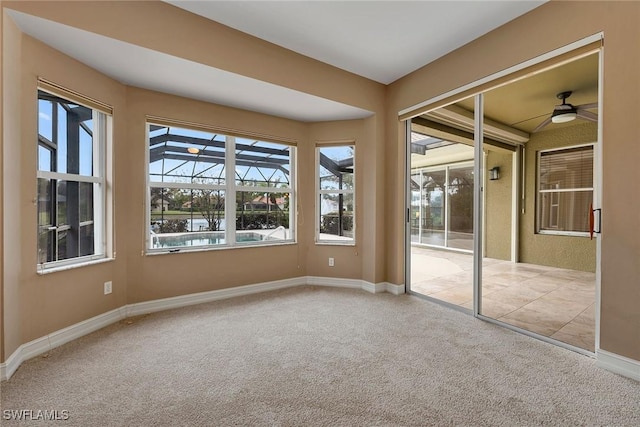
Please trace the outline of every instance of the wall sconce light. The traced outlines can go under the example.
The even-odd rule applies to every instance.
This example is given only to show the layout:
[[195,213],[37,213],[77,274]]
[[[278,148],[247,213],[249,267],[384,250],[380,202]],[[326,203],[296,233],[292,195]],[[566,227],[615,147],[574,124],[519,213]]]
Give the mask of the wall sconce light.
[[497,166],[492,168],[489,171],[489,176],[490,180],[498,180],[500,176],[500,168]]
[[188,147],[187,150],[189,153],[194,154],[198,154],[200,151],[201,150],[195,147]]

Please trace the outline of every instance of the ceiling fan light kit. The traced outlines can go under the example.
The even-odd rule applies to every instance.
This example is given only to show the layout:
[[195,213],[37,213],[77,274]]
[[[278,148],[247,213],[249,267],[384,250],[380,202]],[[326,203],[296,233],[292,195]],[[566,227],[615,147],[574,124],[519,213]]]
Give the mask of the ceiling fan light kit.
[[557,114],[555,111],[552,117],[552,122],[555,123],[563,123],[571,121],[577,118],[577,111],[568,111],[566,112],[558,112]]
[[556,97],[562,100],[562,104],[555,107],[550,120],[554,123],[563,123],[568,122],[574,120],[577,116],[577,110],[573,105],[566,102],[566,98],[568,98],[573,93],[570,91],[566,91],[557,94]]
[[592,108],[597,108],[597,103],[586,104],[575,106],[565,101],[573,93],[570,91],[566,91],[557,94],[556,97],[562,100],[562,104],[555,106],[551,116],[537,126],[533,131],[534,133],[539,131],[550,123],[565,123],[579,118],[593,122],[597,122],[597,114],[585,110]]

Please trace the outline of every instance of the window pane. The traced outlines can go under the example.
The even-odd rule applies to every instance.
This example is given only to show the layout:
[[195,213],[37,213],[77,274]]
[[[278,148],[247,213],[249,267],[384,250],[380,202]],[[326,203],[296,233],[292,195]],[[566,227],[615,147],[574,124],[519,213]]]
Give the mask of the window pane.
[[52,156],[53,154],[51,149],[39,145],[38,150],[38,170],[43,171],[52,171]]
[[319,171],[320,189],[325,190],[352,190],[354,185],[353,173],[354,165],[354,146],[338,146],[336,147],[325,147],[319,148]]
[[57,213],[56,217],[57,219],[55,226],[63,225],[68,224],[67,206],[67,181],[57,181],[56,201]]
[[48,230],[46,227],[39,227],[38,238],[38,263],[41,264],[47,262],[53,261],[53,249],[55,241],[55,231]]
[[149,124],[149,177],[151,182],[193,183],[213,185],[225,185],[225,180],[225,136],[217,134],[177,127],[169,127]]
[[93,221],[94,217],[93,210],[94,184],[90,183],[79,183],[80,189],[80,215],[79,222]]
[[38,225],[42,227],[47,227],[52,225],[52,214],[51,210],[53,201],[52,198],[52,180],[40,178],[38,180]]
[[[150,188],[151,241],[150,248],[178,248],[184,246],[232,245],[239,243],[287,239],[292,238],[289,228],[290,213],[289,204],[291,183],[290,174],[294,148],[287,145],[186,129],[149,124],[149,177],[151,183],[181,183],[198,184],[199,189],[189,189],[181,185],[181,189]],[[235,205],[235,223],[226,224],[226,198],[227,190],[237,198]],[[236,241],[226,241],[227,227],[236,227]],[[229,182],[226,178],[228,164],[232,165],[235,178]],[[238,186],[255,188],[257,191],[236,191]],[[235,151],[226,152],[230,145],[235,146]],[[281,188],[282,194],[269,192]]]
[[57,132],[54,137],[54,142],[56,149],[56,159],[57,161],[56,172],[67,173],[67,117],[65,109],[60,104],[56,104],[57,116],[57,121],[54,126],[57,128]]
[[51,229],[53,225],[52,207],[54,202],[52,198],[52,189],[55,185],[55,181],[39,178],[38,181],[38,263],[52,261],[55,247],[55,232]]
[[235,173],[237,185],[248,186],[289,187],[290,183],[290,179],[291,147],[281,144],[240,138],[236,138],[236,149],[235,158],[236,166]]
[[293,239],[290,227],[290,193],[237,192],[236,197],[237,208],[236,213],[236,242],[255,242]]
[[151,240],[151,248],[176,248],[225,244],[225,216],[224,191],[219,190],[150,188],[151,222],[150,226]]
[[57,232],[57,256],[52,260],[64,260],[72,256],[71,255],[68,250],[67,246],[69,241],[68,230],[61,230]]
[[52,102],[47,100],[39,99],[38,104],[38,132],[40,136],[44,137],[47,141],[52,141],[53,130],[53,115]]
[[[79,160],[79,171],[80,175],[91,176],[93,175],[93,140],[92,135],[87,132],[83,127],[80,132]],[[91,121],[85,122],[89,128],[91,125]]]
[[329,194],[320,194],[320,240],[343,240],[348,241],[354,238],[353,232],[354,220],[353,215],[354,209],[353,194],[347,194],[333,193]]
[[[95,254],[97,247],[103,247],[103,242],[96,242],[95,230],[103,224],[95,224],[95,209],[102,209],[103,201],[94,199],[96,184],[79,182],[71,176],[68,180],[51,180],[38,178],[38,262],[43,263],[75,258]],[[97,161],[94,143],[103,144],[106,140],[105,127],[100,128],[103,134],[94,135],[94,122],[106,119],[104,114],[59,96],[40,90],[38,94],[39,101],[38,142],[38,170],[88,176],[100,177],[99,173],[104,169],[104,165],[94,170]]]
[[593,191],[576,191],[574,192],[546,192],[540,194],[540,226],[542,230],[564,231],[577,232],[589,232],[589,211],[593,198]]
[[554,189],[593,188],[593,146],[587,146],[540,153],[540,190]]
[[80,241],[80,251],[79,256],[85,256],[94,254],[94,225],[95,224],[91,223],[80,227],[79,239]]

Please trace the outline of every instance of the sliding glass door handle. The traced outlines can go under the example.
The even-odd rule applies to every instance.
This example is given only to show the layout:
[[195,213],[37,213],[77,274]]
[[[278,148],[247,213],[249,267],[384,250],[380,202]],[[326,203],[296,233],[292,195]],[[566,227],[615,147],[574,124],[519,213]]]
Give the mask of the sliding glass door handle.
[[[594,232],[600,234],[601,232],[601,210],[600,208],[596,209],[593,209],[593,205],[591,204],[590,203],[589,212],[589,229],[590,239],[593,239]],[[595,227],[595,215],[596,211],[598,214],[598,226],[596,231]]]

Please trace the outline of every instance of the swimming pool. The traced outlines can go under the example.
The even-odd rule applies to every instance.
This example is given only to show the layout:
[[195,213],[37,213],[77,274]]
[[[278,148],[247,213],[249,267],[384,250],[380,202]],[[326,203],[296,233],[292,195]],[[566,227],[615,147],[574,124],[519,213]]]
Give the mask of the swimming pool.
[[[226,243],[224,231],[213,232],[199,232],[177,233],[155,234],[151,235],[153,249],[171,248],[192,247],[216,245],[222,245]],[[245,242],[257,242],[265,240],[273,240],[267,236],[253,232],[243,232],[236,234],[236,242],[240,243]]]

